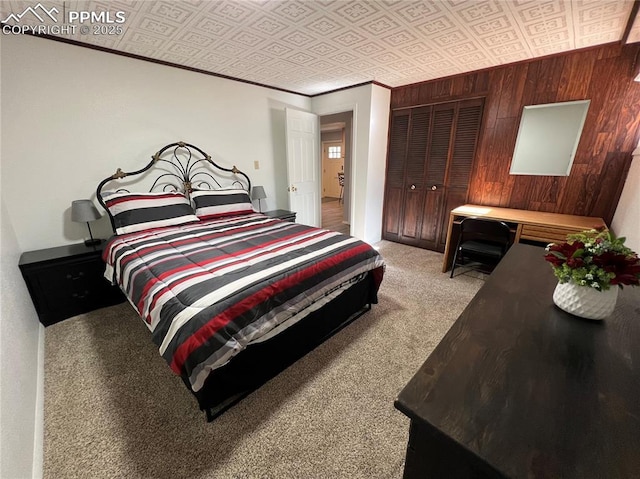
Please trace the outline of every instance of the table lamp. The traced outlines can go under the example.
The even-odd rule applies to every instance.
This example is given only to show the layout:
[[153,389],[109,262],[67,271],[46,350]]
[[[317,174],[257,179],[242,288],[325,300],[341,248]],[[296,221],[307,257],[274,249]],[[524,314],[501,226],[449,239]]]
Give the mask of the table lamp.
[[94,239],[90,227],[89,222],[101,218],[101,216],[91,200],[86,199],[82,200],[76,200],[72,201],[71,216],[71,220],[75,222],[86,222],[89,230],[90,239],[84,241],[85,246],[95,246],[101,243],[102,239]]
[[257,199],[259,203],[259,211],[262,212],[261,209],[261,199],[265,199],[267,197],[263,186],[253,186],[252,191],[251,195],[253,201]]

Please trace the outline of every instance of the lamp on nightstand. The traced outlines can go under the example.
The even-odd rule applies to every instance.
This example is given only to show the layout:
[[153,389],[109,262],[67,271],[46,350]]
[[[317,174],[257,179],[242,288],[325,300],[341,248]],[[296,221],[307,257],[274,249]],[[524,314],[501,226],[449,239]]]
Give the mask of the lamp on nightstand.
[[257,199],[259,203],[259,210],[261,213],[261,204],[260,200],[265,198],[267,197],[263,186],[253,186],[252,191],[251,195],[253,201]]
[[76,200],[72,201],[71,216],[71,220],[75,222],[86,222],[89,230],[90,237],[91,239],[83,241],[86,246],[95,246],[101,243],[102,239],[94,239],[90,227],[89,222],[101,218],[101,216],[91,200],[86,199],[84,200]]

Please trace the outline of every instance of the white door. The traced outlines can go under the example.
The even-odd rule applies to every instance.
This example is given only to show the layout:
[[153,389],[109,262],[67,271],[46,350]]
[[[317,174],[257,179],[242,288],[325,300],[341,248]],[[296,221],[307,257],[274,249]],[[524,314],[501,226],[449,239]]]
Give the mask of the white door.
[[343,151],[342,142],[330,141],[322,142],[322,197],[328,197],[339,198],[341,190],[338,174],[344,172],[342,152]]
[[289,209],[296,212],[296,222],[303,224],[319,227],[321,226],[320,184],[319,139],[318,117],[314,114],[302,111],[285,108],[286,124],[286,148],[288,172]]

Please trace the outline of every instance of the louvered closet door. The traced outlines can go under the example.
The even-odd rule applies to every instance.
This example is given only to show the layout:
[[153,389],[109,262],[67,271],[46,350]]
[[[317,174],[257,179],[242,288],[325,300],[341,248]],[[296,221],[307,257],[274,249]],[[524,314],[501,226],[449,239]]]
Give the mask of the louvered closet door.
[[419,240],[420,236],[423,214],[423,209],[425,194],[425,184],[424,179],[430,132],[431,114],[431,107],[412,109],[410,120],[404,187],[404,209],[402,217],[402,226],[401,233],[402,237],[408,240]]
[[393,111],[391,122],[391,130],[386,179],[384,225],[383,238],[413,244],[420,240],[420,236],[423,214],[425,191],[425,180],[426,157],[430,135],[431,107]]
[[439,226],[445,190],[446,171],[450,153],[450,149],[455,113],[455,103],[446,103],[433,106],[433,126],[430,141],[430,145],[425,178],[427,189],[423,211],[423,219],[421,227],[421,238],[424,242],[421,246],[431,249],[437,249]]
[[438,243],[434,249],[444,251],[448,226],[449,214],[451,210],[466,203],[471,176],[481,124],[483,108],[483,99],[474,99],[457,102],[455,122],[452,131],[453,135],[446,175],[442,211],[437,230]]
[[385,195],[384,238],[443,252],[446,238],[449,211],[465,202],[481,123],[483,99],[475,99],[458,102],[450,102],[396,111],[392,112]]
[[384,217],[383,238],[398,242],[400,236],[401,220],[402,213],[405,170],[410,114],[409,110],[393,111],[391,122],[391,127],[387,163],[384,209]]

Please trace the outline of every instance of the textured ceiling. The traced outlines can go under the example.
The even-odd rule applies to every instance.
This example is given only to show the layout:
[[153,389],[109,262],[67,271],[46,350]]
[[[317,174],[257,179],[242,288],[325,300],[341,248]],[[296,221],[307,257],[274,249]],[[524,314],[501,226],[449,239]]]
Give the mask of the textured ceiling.
[[[8,25],[68,25],[69,12],[110,12],[112,21],[117,11],[125,13],[121,34],[94,27],[107,24],[103,21],[90,26],[88,34],[83,34],[79,27],[91,25],[76,23],[75,34],[57,35],[80,42],[134,54],[291,91],[312,95],[373,80],[393,87],[620,40],[623,36],[633,5],[633,0],[486,0],[442,0],[436,1],[380,0],[274,0],[106,1],[0,1],[0,18]],[[640,22],[635,23],[628,41],[640,41]],[[50,18],[42,12],[50,11]]]

